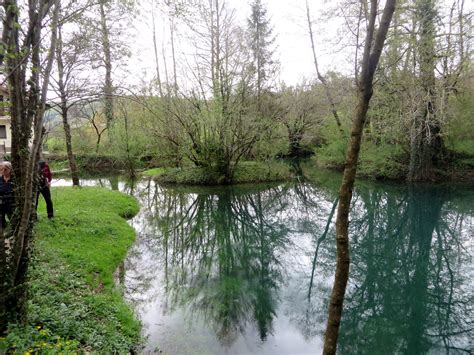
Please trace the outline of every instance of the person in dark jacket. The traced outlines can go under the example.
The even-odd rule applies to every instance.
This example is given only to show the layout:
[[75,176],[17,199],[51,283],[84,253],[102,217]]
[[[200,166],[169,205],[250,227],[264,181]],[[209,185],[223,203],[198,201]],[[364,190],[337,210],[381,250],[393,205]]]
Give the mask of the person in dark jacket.
[[49,166],[46,161],[41,159],[39,162],[39,190],[37,198],[37,206],[39,198],[39,193],[44,197],[46,204],[48,218],[50,219],[54,217],[53,203],[51,197],[50,187],[52,179],[52,175]]
[[7,224],[6,217],[10,220],[13,213],[14,203],[14,186],[12,178],[12,167],[10,162],[6,161],[1,163],[0,167],[1,172],[0,181],[0,211],[2,224],[2,228],[5,228]]

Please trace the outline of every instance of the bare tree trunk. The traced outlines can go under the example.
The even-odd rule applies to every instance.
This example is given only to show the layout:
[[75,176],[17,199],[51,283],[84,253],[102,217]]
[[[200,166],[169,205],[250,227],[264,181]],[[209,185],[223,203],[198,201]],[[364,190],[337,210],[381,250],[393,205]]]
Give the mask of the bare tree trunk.
[[172,53],[173,74],[173,91],[175,96],[177,96],[178,87],[177,80],[177,68],[176,64],[175,47],[175,41],[174,36],[175,38],[175,32],[174,15],[170,15],[170,37]]
[[67,153],[71,174],[72,181],[74,186],[79,186],[79,180],[77,164],[76,165],[75,157],[73,153],[71,136],[70,127],[68,120],[68,109],[64,107],[64,103],[62,106],[62,112],[63,124],[65,135]]
[[154,5],[154,1],[152,1],[152,10],[151,8],[152,14],[152,21],[153,39],[154,51],[155,59],[155,63],[157,79],[158,86],[160,97],[164,97],[160,73],[159,62],[158,52],[157,45],[156,32],[155,19],[154,12],[155,10]]
[[306,11],[308,26],[309,33],[310,37],[313,56],[313,60],[318,78],[323,85],[329,103],[331,108],[331,111],[333,115],[339,130],[342,136],[344,137],[344,133],[336,107],[333,97],[328,84],[324,76],[320,73],[317,58],[314,41],[314,38],[312,29],[312,25],[308,0],[306,0]]
[[79,181],[77,165],[75,159],[73,152],[71,135],[69,122],[68,121],[68,114],[69,108],[67,100],[67,95],[64,80],[64,66],[62,52],[63,45],[62,38],[62,27],[60,24],[58,27],[58,41],[56,51],[56,58],[58,70],[58,80],[59,92],[61,100],[61,112],[63,123],[67,152],[68,160],[72,178],[73,186],[79,186]]
[[124,120],[125,136],[125,147],[127,156],[127,160],[129,171],[130,177],[133,178],[136,176],[135,170],[135,166],[133,157],[131,156],[130,145],[129,135],[128,118],[128,112],[127,112],[123,102],[121,104],[121,109]]
[[109,127],[114,117],[113,93],[112,72],[111,45],[110,47],[109,29],[107,24],[107,20],[104,5],[104,1],[102,0],[99,4],[101,22],[102,40],[102,45],[103,49],[105,70],[106,70],[105,75],[104,91],[105,99],[105,114],[107,122],[107,127]]
[[347,152],[344,173],[339,193],[339,203],[337,211],[336,226],[337,259],[335,277],[329,308],[329,313],[325,336],[324,349],[324,354],[336,354],[337,344],[345,294],[349,273],[350,259],[349,255],[348,220],[352,195],[364,126],[371,97],[373,93],[373,82],[374,74],[378,64],[395,7],[396,0],[387,0],[378,30],[375,35],[375,25],[377,14],[377,0],[371,0],[371,7],[363,57],[361,65],[362,69],[358,86],[358,103],[354,115],[349,146]]

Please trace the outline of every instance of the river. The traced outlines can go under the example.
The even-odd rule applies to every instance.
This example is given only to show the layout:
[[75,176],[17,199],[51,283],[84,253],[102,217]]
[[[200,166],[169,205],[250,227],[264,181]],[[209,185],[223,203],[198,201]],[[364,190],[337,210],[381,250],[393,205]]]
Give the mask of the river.
[[[124,263],[124,292],[143,324],[143,332],[147,339],[146,352],[172,354],[313,354],[321,353],[329,299],[335,267],[334,221],[340,175],[328,174],[315,179],[283,183],[202,188],[162,186],[150,180],[131,183],[116,178],[83,180],[82,185],[99,185],[120,190],[135,196],[141,204],[141,212],[129,222],[137,230],[137,238]],[[406,185],[361,181],[355,190],[350,218],[351,269],[338,349],[341,354],[454,354],[472,353],[474,349],[474,284],[474,186]]]

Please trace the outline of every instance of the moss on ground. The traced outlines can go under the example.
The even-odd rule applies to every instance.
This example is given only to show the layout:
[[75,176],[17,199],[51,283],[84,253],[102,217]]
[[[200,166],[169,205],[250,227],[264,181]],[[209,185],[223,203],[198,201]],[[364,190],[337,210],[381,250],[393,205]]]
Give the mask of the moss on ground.
[[28,351],[43,353],[69,352],[126,353],[136,350],[140,343],[140,324],[135,318],[131,309],[124,301],[120,291],[114,285],[114,272],[123,260],[135,237],[135,231],[123,220],[136,214],[140,208],[134,198],[115,191],[98,188],[66,188],[52,188],[52,194],[55,207],[55,220],[46,220],[44,202],[39,206],[39,221],[36,227],[35,251],[30,270],[30,298],[27,326],[11,325],[8,336],[0,342],[0,354],[7,349],[12,352],[24,353]]
[[[292,177],[288,164],[281,162],[274,161],[268,162],[245,161],[238,164],[233,179],[233,184],[283,181],[291,179]],[[225,180],[222,174],[212,168],[190,167],[182,168],[167,169],[154,176],[157,181],[165,183],[197,185],[216,185],[223,184]]]

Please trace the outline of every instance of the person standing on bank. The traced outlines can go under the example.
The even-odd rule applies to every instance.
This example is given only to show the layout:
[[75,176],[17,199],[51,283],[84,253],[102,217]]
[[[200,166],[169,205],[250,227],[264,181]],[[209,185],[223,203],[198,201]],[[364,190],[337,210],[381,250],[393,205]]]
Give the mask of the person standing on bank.
[[11,162],[5,161],[1,163],[0,190],[0,210],[2,225],[3,228],[5,228],[7,223],[6,218],[7,216],[10,222],[13,213],[14,201],[14,185],[12,179],[12,167]]
[[49,166],[46,161],[41,159],[39,162],[39,191],[38,191],[36,207],[37,207],[40,193],[44,197],[46,204],[48,218],[51,219],[54,217],[53,203],[51,197],[50,187],[52,179],[52,175]]

